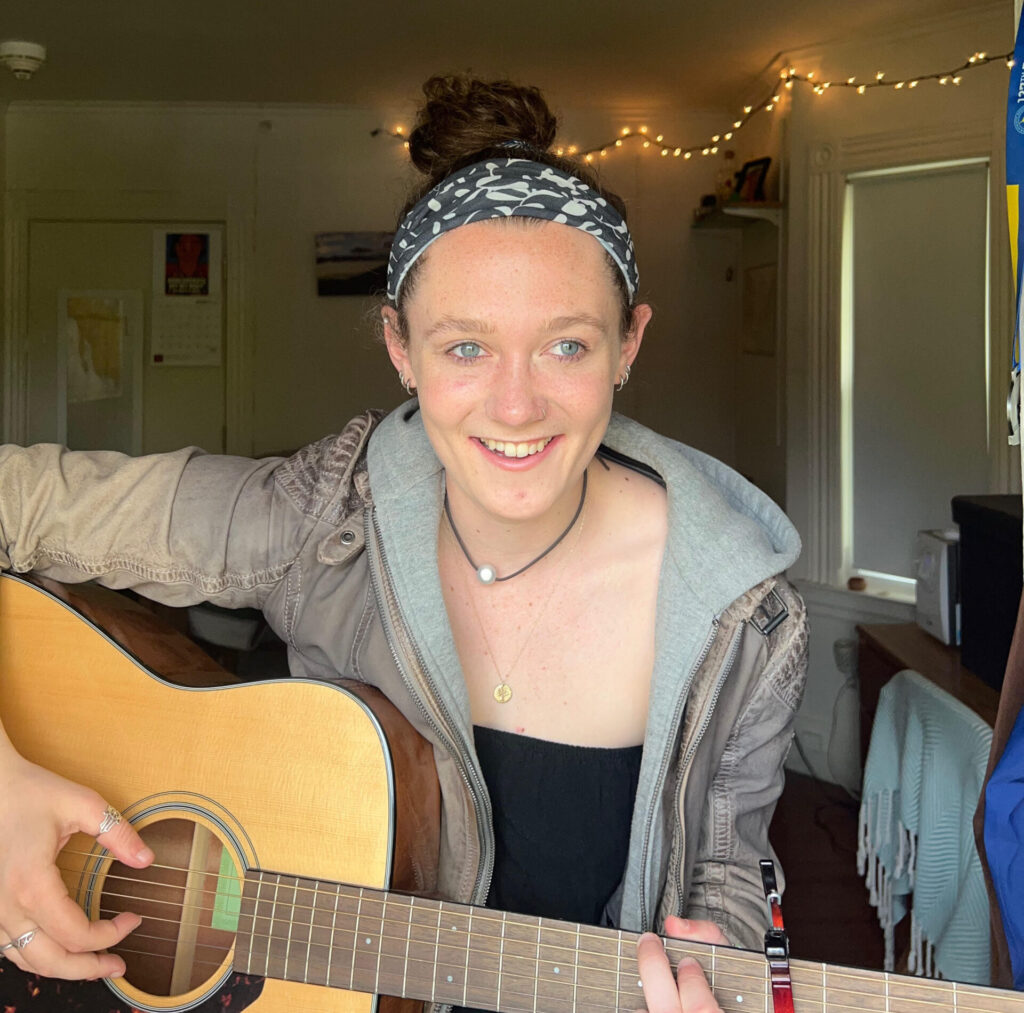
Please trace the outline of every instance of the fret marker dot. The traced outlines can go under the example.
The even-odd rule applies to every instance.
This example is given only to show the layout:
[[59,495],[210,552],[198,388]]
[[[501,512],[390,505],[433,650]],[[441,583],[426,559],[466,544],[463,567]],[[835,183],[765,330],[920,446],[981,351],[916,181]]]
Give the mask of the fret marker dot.
[[453,981],[453,976],[448,974],[447,978],[447,982],[452,983]]
[[556,966],[556,967],[553,968],[553,973],[557,975],[560,974],[560,968]]
[[637,987],[642,988],[642,980],[638,980],[637,983]]
[[370,945],[372,941],[370,937],[366,937],[364,942],[368,945]]
[[737,995],[736,998],[736,1002],[741,1004],[744,1000],[742,995]]

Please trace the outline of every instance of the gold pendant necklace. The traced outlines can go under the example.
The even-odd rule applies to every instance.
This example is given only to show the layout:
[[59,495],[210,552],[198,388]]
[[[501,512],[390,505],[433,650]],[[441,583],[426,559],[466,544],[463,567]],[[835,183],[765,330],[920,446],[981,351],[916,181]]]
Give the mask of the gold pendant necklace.
[[[507,704],[513,697],[513,690],[508,680],[523,654],[564,575],[565,570],[573,553],[566,552],[558,573],[551,583],[550,588],[542,604],[538,609],[535,618],[514,659],[503,675],[488,637],[485,626],[481,618],[473,596],[474,587],[470,586],[469,595],[470,604],[480,630],[489,657],[498,679],[492,693],[494,700],[500,704]],[[576,530],[573,548],[577,548],[582,535],[584,520],[581,509],[574,520]]]

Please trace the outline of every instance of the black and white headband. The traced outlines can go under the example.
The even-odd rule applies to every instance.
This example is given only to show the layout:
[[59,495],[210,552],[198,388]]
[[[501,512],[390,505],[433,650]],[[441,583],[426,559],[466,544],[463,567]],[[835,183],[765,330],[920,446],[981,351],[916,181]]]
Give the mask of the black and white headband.
[[583,181],[547,165],[521,158],[496,158],[471,165],[448,177],[426,194],[407,214],[398,227],[390,250],[387,291],[388,299],[395,301],[409,269],[430,244],[443,234],[472,222],[509,217],[529,217],[565,224],[592,235],[611,257],[623,275],[631,300],[635,297],[638,286],[638,274],[631,237],[625,222],[615,208]]

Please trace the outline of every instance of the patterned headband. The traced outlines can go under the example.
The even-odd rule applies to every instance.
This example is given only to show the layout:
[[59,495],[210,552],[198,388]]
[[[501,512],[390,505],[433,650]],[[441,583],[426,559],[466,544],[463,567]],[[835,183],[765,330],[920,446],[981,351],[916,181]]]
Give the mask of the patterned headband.
[[638,275],[632,241],[626,224],[615,208],[584,182],[547,165],[520,158],[498,159],[473,164],[448,177],[426,194],[408,213],[398,227],[390,252],[387,292],[390,301],[396,301],[402,284],[411,266],[434,240],[446,233],[471,222],[510,217],[529,217],[565,224],[592,235],[611,257],[624,277],[630,298],[635,298],[638,286]]

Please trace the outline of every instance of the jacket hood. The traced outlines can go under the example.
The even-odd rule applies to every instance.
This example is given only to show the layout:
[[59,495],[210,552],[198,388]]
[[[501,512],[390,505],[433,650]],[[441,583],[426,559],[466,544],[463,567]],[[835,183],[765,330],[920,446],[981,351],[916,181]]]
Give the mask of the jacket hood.
[[[701,613],[714,616],[745,591],[793,564],[800,553],[800,538],[786,515],[769,497],[729,467],[700,451],[666,438],[621,415],[613,414],[603,442],[607,447],[655,471],[667,486],[670,534],[666,562],[685,586],[706,604]],[[393,411],[373,433],[367,454],[373,499],[383,523],[385,546],[403,551],[397,557],[388,552],[397,574],[405,569],[405,562],[431,560],[436,584],[435,544],[443,498],[442,469],[423,428],[415,400]],[[413,538],[419,551],[411,553]]]

